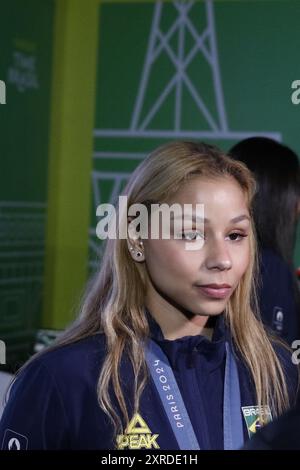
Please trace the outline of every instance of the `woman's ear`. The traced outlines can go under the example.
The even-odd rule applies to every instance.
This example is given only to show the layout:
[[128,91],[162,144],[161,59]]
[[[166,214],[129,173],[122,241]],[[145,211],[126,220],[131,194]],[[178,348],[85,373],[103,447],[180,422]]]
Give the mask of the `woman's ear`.
[[127,238],[127,245],[131,256],[134,261],[136,261],[141,262],[145,260],[143,241],[139,239],[133,240],[135,239]]
[[136,261],[141,262],[145,260],[145,258],[143,242],[140,237],[140,235],[136,233],[136,231],[135,227],[131,226],[130,227],[130,222],[135,219],[134,218],[130,216],[128,216],[128,222],[127,241],[127,245],[131,256],[134,261]]

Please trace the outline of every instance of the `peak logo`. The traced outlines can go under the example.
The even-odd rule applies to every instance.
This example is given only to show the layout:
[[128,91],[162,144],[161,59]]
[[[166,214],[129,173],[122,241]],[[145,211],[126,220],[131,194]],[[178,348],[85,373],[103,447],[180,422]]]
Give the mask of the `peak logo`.
[[159,449],[159,445],[156,441],[159,436],[158,434],[153,434],[146,423],[140,415],[141,414],[136,414],[132,419],[129,424],[125,431],[125,434],[117,436],[117,449],[121,450],[128,449]]

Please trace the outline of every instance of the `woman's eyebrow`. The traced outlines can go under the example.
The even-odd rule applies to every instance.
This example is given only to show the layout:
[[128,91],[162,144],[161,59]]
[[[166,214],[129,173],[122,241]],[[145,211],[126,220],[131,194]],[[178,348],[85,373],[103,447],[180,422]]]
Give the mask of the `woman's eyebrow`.
[[245,220],[249,220],[250,222],[250,217],[248,215],[244,214],[239,216],[238,216],[230,220],[230,222],[235,223]]
[[[250,218],[248,215],[244,214],[243,214],[236,217],[235,217],[228,222],[233,223],[237,223],[244,220],[249,220],[250,222]],[[194,221],[198,221],[208,223],[210,222],[210,220],[206,218],[197,217],[194,215],[190,218]],[[171,215],[171,219],[176,219],[180,218],[181,219],[183,217],[174,217],[172,213]],[[186,217],[189,218],[189,217],[190,216]]]

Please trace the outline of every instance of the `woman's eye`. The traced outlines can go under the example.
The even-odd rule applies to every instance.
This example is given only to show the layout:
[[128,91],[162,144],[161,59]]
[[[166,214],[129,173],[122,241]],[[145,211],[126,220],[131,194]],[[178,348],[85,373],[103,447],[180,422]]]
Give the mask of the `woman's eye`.
[[196,240],[202,238],[204,238],[202,234],[200,232],[194,231],[189,231],[191,232],[186,232],[182,233],[182,238],[184,238],[186,240]]
[[230,240],[233,241],[237,241],[241,240],[246,237],[248,236],[248,235],[236,232],[234,232],[229,235]]

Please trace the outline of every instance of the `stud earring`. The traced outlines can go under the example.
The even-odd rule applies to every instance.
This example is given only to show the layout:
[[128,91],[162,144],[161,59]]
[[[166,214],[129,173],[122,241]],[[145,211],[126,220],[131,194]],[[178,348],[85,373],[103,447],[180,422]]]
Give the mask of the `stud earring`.
[[138,260],[142,259],[143,255],[144,254],[140,251],[134,251],[136,250],[132,247],[129,248],[129,249],[131,253],[131,255],[135,258],[140,259]]

